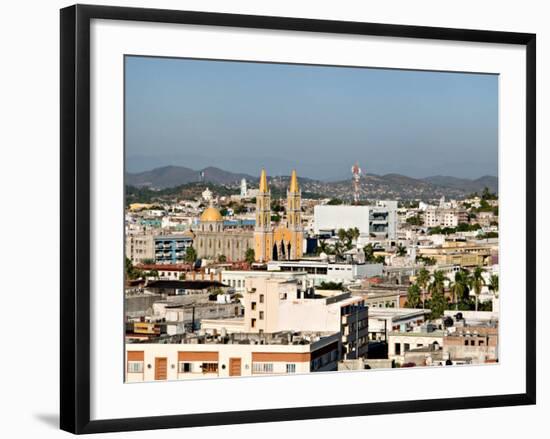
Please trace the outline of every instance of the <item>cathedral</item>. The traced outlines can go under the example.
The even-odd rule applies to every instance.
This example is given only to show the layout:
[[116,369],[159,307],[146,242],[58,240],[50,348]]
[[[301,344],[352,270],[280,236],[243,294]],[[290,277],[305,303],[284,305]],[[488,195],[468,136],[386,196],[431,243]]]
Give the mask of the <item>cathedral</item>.
[[301,220],[301,195],[295,170],[292,171],[289,187],[287,193],[286,218],[278,225],[273,227],[271,223],[271,196],[267,181],[266,173],[263,168],[260,179],[259,192],[256,198],[256,222],[254,232],[255,257],[257,261],[264,262],[275,260],[293,260],[300,259],[303,254],[303,230]]
[[194,243],[198,258],[217,259],[222,255],[226,257],[227,261],[244,261],[248,248],[253,248],[256,262],[267,262],[273,260],[292,260],[301,259],[303,252],[303,231],[301,221],[301,197],[296,172],[292,171],[289,187],[287,193],[286,216],[278,225],[273,226],[271,220],[271,197],[265,170],[261,171],[259,190],[256,196],[256,215],[254,227],[245,225],[234,227],[229,226],[224,220],[218,209],[211,205],[201,214],[199,228],[194,231],[195,238]]

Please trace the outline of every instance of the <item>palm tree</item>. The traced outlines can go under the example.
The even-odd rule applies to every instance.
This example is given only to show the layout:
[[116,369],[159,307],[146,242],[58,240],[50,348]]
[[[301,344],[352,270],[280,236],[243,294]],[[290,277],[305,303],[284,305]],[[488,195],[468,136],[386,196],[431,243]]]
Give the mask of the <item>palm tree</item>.
[[407,307],[413,308],[417,308],[419,304],[420,300],[420,287],[416,284],[411,284],[408,289],[407,292]]
[[462,299],[466,290],[465,278],[465,274],[462,270],[455,272],[454,283],[452,280],[449,285],[449,288],[452,292],[453,296],[453,300],[455,304],[455,309],[458,310],[458,301]]
[[358,228],[356,227],[349,229],[349,235],[352,241],[356,241],[359,237],[360,236],[360,232]]
[[375,258],[374,254],[374,250],[372,244],[371,245],[370,243],[363,247],[363,251],[365,255],[365,258],[366,262],[373,262]]
[[426,290],[428,283],[430,279],[430,273],[424,268],[423,268],[418,272],[417,276],[416,281],[422,291],[422,295],[423,309],[425,308],[425,300]]
[[489,283],[488,286],[489,290],[493,292],[496,298],[498,298],[499,286],[499,278],[497,274],[492,274],[489,279]]
[[431,307],[431,318],[437,318],[443,315],[444,310],[446,306],[446,302],[444,294],[445,286],[445,281],[448,280],[444,274],[442,270],[435,270],[432,276],[432,281],[428,287],[431,294],[430,309]]
[[333,248],[334,256],[335,254],[337,260],[339,260],[343,259],[343,256],[346,249],[346,247],[344,243],[340,241],[337,241],[332,248]]
[[479,297],[482,288],[485,283],[483,276],[484,269],[478,265],[472,274],[471,279],[471,284],[474,291],[475,297],[475,311],[478,311],[478,305]]
[[445,283],[448,279],[447,278],[441,270],[435,270],[432,275],[432,281],[429,287],[430,291],[444,292]]
[[397,248],[397,255],[400,256],[405,256],[406,252],[406,247],[401,244],[399,244]]
[[328,255],[330,252],[331,251],[330,246],[325,240],[321,239],[319,242],[318,249],[319,253],[324,253]]

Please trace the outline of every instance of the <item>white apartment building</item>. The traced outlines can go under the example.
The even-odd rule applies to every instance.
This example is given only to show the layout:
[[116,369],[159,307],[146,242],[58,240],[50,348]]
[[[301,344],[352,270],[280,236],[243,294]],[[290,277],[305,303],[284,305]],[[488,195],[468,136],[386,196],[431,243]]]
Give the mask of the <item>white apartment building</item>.
[[318,234],[325,232],[335,232],[340,229],[358,228],[361,234],[369,236],[372,235],[381,238],[395,239],[397,230],[398,218],[397,211],[398,201],[378,201],[376,205],[372,206],[338,205],[316,205],[314,208],[314,232]]
[[332,263],[326,260],[317,260],[281,261],[269,261],[266,269],[270,272],[305,272],[313,283],[314,286],[319,286],[322,282],[351,283],[364,278],[382,275],[383,269],[383,264],[372,264],[366,263],[362,264],[336,263]]
[[424,215],[424,225],[427,227],[456,227],[460,223],[468,223],[468,215],[465,210],[455,209],[450,209],[430,208],[425,210]]
[[241,294],[246,291],[246,287],[245,283],[247,278],[272,278],[284,280],[295,280],[298,284],[300,288],[305,290],[307,288],[313,286],[313,279],[309,278],[308,274],[304,271],[293,272],[287,271],[235,270],[223,270],[221,273],[221,282],[225,285],[232,287],[236,292]]

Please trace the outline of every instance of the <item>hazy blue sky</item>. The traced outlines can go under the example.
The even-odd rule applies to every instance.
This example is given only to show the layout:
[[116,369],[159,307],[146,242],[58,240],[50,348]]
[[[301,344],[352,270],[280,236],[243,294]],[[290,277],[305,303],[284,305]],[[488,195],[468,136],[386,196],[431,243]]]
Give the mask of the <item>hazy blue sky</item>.
[[326,180],[349,178],[351,165],[357,160],[365,172],[378,174],[399,173],[414,177],[441,175],[474,178],[489,174],[497,175],[498,135],[498,76],[492,75],[373,69],[136,57],[126,57],[126,147],[127,171],[134,172],[166,165],[178,165],[198,169],[208,166],[217,166],[230,171],[258,175],[260,167],[265,167],[270,175],[288,175],[293,167],[302,176]]

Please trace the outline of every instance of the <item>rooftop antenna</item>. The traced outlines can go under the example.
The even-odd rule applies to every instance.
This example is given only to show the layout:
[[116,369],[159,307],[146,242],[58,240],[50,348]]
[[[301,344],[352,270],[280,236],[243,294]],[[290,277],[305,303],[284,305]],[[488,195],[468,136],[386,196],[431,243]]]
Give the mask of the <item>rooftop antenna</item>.
[[352,174],[353,194],[353,200],[355,205],[359,205],[359,202],[360,180],[362,172],[361,168],[359,166],[357,161],[352,167],[351,170]]

